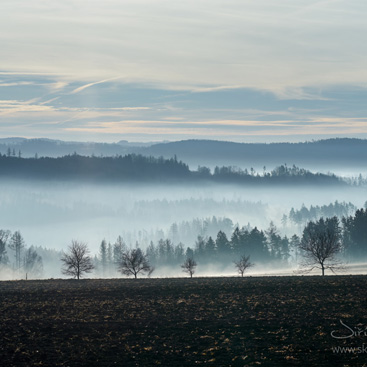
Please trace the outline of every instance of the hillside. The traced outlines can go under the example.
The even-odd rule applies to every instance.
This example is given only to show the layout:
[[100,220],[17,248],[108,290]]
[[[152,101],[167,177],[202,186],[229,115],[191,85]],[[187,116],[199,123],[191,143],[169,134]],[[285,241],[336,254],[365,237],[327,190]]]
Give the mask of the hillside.
[[344,138],[346,139],[332,139],[300,143],[272,143],[268,144],[260,143],[238,143],[221,141],[203,140],[190,140],[161,144],[156,144],[139,150],[140,153],[147,155],[170,157],[175,154],[190,165],[206,165],[210,166],[223,165],[237,165],[240,167],[256,167],[260,170],[264,165],[273,167],[280,164],[296,165],[310,168],[324,168],[359,167],[363,167],[367,159],[367,140]]
[[19,155],[19,151],[23,157],[33,157],[36,155],[40,157],[59,157],[75,153],[86,156],[95,155],[111,156],[125,154],[133,152],[137,149],[151,145],[151,143],[133,143],[125,141],[120,141],[116,143],[79,142],[75,141],[67,141],[48,139],[37,139],[15,138],[4,138],[0,140],[0,153],[5,154],[12,154]]
[[189,181],[195,183],[202,182],[248,184],[283,184],[342,185],[346,183],[334,175],[330,174],[313,173],[307,170],[295,166],[289,167],[283,164],[269,172],[258,174],[253,170],[244,170],[228,166],[217,167],[212,171],[205,166],[196,171],[190,170],[188,165],[174,157],[169,159],[150,157],[140,155],[130,154],[124,156],[104,157],[88,157],[74,154],[56,158],[47,157],[35,158],[26,158],[4,155],[0,155],[0,177],[5,178],[48,180],[85,180],[101,182],[137,182],[144,183],[156,181],[166,183],[175,181],[180,183]]
[[22,157],[33,157],[38,156],[59,157],[75,153],[86,156],[106,156],[125,155],[131,153],[140,154],[148,156],[171,158],[176,156],[194,168],[198,166],[208,166],[212,168],[216,166],[237,166],[243,168],[253,167],[262,171],[264,166],[271,169],[282,164],[301,166],[311,170],[320,170],[324,172],[333,171],[342,172],[353,168],[355,172],[363,172],[367,158],[367,140],[357,139],[331,139],[299,143],[242,143],[208,140],[187,140],[172,142],[154,143],[133,143],[125,141],[115,143],[71,142],[43,139],[5,138],[0,140],[0,153],[18,156],[20,151]]

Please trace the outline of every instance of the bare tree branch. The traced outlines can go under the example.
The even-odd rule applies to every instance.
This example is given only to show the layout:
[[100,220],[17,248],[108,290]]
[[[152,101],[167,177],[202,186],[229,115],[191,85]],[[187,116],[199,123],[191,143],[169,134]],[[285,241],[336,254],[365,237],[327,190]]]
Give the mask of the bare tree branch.
[[249,268],[254,266],[254,264],[250,262],[250,256],[248,256],[242,255],[239,261],[234,261],[235,266],[242,278],[244,276],[244,272]]
[[322,217],[317,223],[311,222],[304,229],[302,240],[299,245],[299,247],[303,260],[301,263],[301,268],[300,273],[308,273],[315,269],[320,269],[324,277],[326,269],[333,272],[345,270],[345,268],[342,262],[338,257],[341,251],[340,231],[338,219],[335,217],[324,220]]
[[68,249],[68,253],[63,253],[61,260],[63,263],[62,273],[66,275],[70,275],[75,278],[80,279],[83,275],[83,273],[90,273],[94,268],[91,257],[89,255],[90,253],[87,244],[73,240],[71,244]]
[[197,264],[193,258],[190,257],[185,260],[185,261],[181,266],[181,267],[183,270],[183,272],[187,273],[190,275],[191,279],[192,277],[195,272],[195,271]]
[[147,273],[149,277],[154,270],[154,267],[151,267],[148,260],[146,255],[143,254],[140,248],[131,250],[125,251],[122,255],[121,261],[119,265],[119,271],[123,274],[127,276],[133,275],[136,279],[139,273]]

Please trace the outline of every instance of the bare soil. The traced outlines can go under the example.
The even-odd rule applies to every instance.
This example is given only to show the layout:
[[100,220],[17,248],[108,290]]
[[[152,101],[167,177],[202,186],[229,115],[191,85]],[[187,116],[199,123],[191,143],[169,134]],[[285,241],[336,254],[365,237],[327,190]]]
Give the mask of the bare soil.
[[[294,277],[201,278],[185,279],[136,279],[10,281],[0,282],[0,366],[7,366],[187,366],[202,365],[219,366],[367,366],[367,353],[336,353],[331,349],[339,346],[360,347],[367,342],[367,276]],[[337,336],[348,336],[352,332],[341,324],[340,320],[354,331],[360,331],[344,339],[335,339],[330,335],[334,329]]]

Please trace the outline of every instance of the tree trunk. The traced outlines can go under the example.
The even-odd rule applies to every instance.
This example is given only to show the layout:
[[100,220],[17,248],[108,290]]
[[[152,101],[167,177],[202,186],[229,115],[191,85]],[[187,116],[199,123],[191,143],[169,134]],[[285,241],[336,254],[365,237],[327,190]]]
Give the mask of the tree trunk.
[[326,275],[324,274],[325,270],[323,264],[322,267],[322,276]]

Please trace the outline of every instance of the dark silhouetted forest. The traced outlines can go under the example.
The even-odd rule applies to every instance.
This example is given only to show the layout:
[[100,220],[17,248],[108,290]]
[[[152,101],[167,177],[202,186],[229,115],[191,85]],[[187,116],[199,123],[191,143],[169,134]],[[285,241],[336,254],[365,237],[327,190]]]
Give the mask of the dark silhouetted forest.
[[346,217],[355,212],[357,208],[352,203],[340,202],[336,201],[328,205],[316,206],[311,205],[308,209],[304,204],[301,209],[297,210],[291,207],[288,217],[283,217],[282,221],[286,222],[288,218],[290,222],[294,224],[303,225],[312,220],[316,220],[322,217],[333,217],[335,216],[339,218]]
[[190,170],[188,165],[174,157],[169,159],[149,157],[132,154],[110,157],[81,156],[77,154],[69,155],[57,158],[44,157],[38,158],[22,158],[20,154],[16,155],[9,154],[0,156],[0,173],[1,177],[29,179],[80,180],[123,182],[133,181],[138,182],[157,181],[161,182],[172,181],[180,182],[185,181],[208,181],[220,183],[259,184],[304,184],[327,185],[333,184],[346,185],[344,181],[332,174],[313,173],[307,170],[293,166],[282,165],[269,172],[256,173],[254,169],[249,170],[233,167],[216,167],[212,173],[208,167],[199,167],[197,171]]
[[176,154],[178,158],[195,167],[200,164],[209,166],[235,164],[241,166],[251,166],[278,165],[285,162],[302,166],[330,166],[335,167],[355,165],[363,166],[367,158],[367,140],[361,139],[342,138],[292,143],[287,142],[281,143],[238,143],[226,141],[202,140],[187,140],[172,142],[150,143],[134,143],[123,141],[116,143],[74,142],[46,139],[6,138],[8,139],[0,139],[0,153],[6,154],[9,149],[16,154],[21,150],[23,157],[45,156],[58,157],[74,153],[87,156],[94,155],[98,156],[102,155],[107,156],[133,154],[140,154],[149,156],[170,158]]

